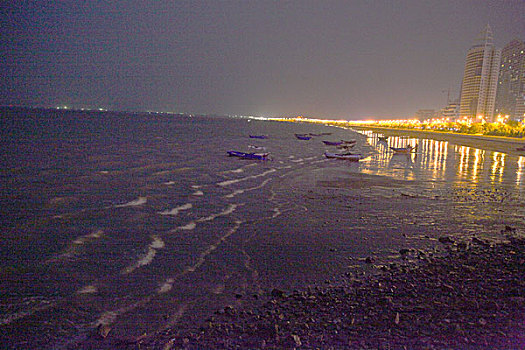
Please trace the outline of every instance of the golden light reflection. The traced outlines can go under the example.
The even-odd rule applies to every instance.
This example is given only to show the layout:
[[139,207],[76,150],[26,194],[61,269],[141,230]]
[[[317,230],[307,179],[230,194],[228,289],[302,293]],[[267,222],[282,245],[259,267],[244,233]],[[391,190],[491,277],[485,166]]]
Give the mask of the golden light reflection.
[[[367,143],[376,149],[376,153],[366,167],[361,167],[362,171],[371,174],[402,178],[406,180],[423,178],[449,182],[468,181],[476,185],[480,185],[488,183],[509,183],[513,185],[523,185],[525,181],[525,157],[512,155],[464,146],[453,145],[449,147],[449,142],[427,139],[419,139],[403,136],[390,136],[385,140],[379,140],[380,133],[370,132],[363,132],[367,137]],[[395,155],[389,147],[403,147],[418,144],[417,152],[407,155]]]
[[459,154],[460,157],[459,160],[457,173],[459,177],[464,178],[468,178],[469,162],[470,151],[470,147],[462,146],[456,146],[455,148],[455,152]]
[[478,180],[478,172],[482,170],[483,166],[484,151],[479,149],[474,149],[473,157],[472,176],[472,180],[474,181]]
[[494,152],[492,157],[491,176],[490,176],[493,181],[503,182],[502,181],[503,172],[505,165],[505,158],[506,154],[498,152]]
[[523,175],[525,168],[525,157],[520,156],[518,159],[517,164],[516,181],[516,185],[519,186],[520,186],[523,180]]

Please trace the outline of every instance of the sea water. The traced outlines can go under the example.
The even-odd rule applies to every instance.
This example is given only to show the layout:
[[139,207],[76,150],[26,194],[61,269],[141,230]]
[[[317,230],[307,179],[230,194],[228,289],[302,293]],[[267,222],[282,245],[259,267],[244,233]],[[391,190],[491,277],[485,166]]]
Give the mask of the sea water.
[[[143,113],[90,112],[2,108],[1,168],[0,331],[0,343],[7,348],[74,348],[91,337],[100,324],[111,328],[111,337],[134,337],[177,326],[182,329],[196,327],[219,308],[254,300],[272,288],[300,288],[353,268],[352,260],[371,255],[387,257],[406,246],[432,245],[441,234],[487,232],[497,232],[504,223],[496,209],[501,201],[510,209],[505,222],[514,225],[523,223],[524,158],[428,140],[390,138],[388,144],[378,141],[376,134],[312,124],[288,123],[243,118],[176,115]],[[358,163],[324,158],[323,152],[335,150],[320,140],[340,140],[357,139],[355,150],[366,158]],[[270,153],[267,161],[244,160],[226,155],[229,150],[250,152],[258,149]],[[348,178],[348,173],[365,176],[377,185],[356,184],[332,186],[329,181]],[[390,153],[389,146],[401,146],[418,142],[418,154],[398,157]],[[297,140],[295,134],[324,134],[308,140]],[[252,139],[248,135],[268,135],[267,139]],[[398,181],[403,185],[392,186],[387,182]]]

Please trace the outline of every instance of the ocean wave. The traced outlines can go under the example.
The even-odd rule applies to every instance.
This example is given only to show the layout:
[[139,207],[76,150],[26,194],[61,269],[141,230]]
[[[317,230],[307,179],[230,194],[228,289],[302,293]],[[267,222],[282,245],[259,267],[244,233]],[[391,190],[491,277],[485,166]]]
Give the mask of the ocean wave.
[[173,216],[178,215],[179,212],[183,210],[187,210],[192,208],[194,206],[190,203],[186,203],[186,204],[179,206],[170,210],[166,210],[158,213],[158,214],[163,215],[168,215]]
[[99,238],[104,234],[103,230],[98,230],[89,234],[77,237],[76,239],[72,241],[66,249],[58,255],[51,258],[46,261],[46,263],[51,263],[66,259],[70,259],[74,257],[78,252],[81,246]]
[[156,236],[152,236],[153,240],[148,247],[147,253],[140,259],[135,263],[125,268],[122,272],[122,274],[128,274],[141,267],[150,264],[153,260],[156,255],[158,249],[161,249],[165,247],[165,243],[160,237]]
[[137,206],[139,206],[146,203],[147,202],[147,198],[145,197],[138,197],[137,199],[124,204],[116,205],[114,206],[118,208],[124,207]]
[[259,189],[263,187],[269,182],[273,179],[266,179],[259,185],[254,187],[243,189],[234,190],[233,193],[223,196],[226,198],[232,198],[236,196],[237,195],[254,190]]
[[271,169],[257,175],[253,175],[238,179],[224,181],[217,184],[218,185],[222,187],[230,185],[236,183],[244,181],[251,179],[267,176],[267,175],[277,171],[275,170],[277,169]]

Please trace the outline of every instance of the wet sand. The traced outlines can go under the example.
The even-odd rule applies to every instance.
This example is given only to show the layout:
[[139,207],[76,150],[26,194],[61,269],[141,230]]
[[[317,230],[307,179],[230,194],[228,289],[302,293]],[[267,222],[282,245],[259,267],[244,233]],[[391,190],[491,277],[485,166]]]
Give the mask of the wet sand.
[[523,349],[525,342],[525,240],[514,238],[515,228],[506,227],[508,242],[492,245],[476,238],[468,242],[455,242],[449,238],[439,240],[448,253],[440,257],[430,257],[415,250],[408,249],[400,252],[407,260],[416,257],[419,263],[398,263],[383,267],[379,273],[367,277],[360,275],[348,276],[346,284],[311,287],[301,290],[287,291],[272,289],[255,307],[240,309],[226,307],[216,312],[198,331],[182,334],[171,328],[152,338],[128,340],[114,343],[114,345],[132,349],[370,349]]
[[[304,207],[304,213],[289,212],[277,228],[278,234],[264,234],[260,241],[253,239],[254,249],[265,246],[284,246],[291,250],[298,241],[316,250],[297,253],[305,265],[298,268],[297,261],[275,262],[265,273],[283,274],[283,284],[273,287],[263,284],[262,294],[234,294],[235,301],[225,307],[219,307],[206,321],[192,328],[174,326],[154,334],[124,338],[113,335],[110,328],[97,329],[88,341],[77,347],[84,349],[302,349],[517,349],[525,347],[525,249],[524,230],[514,222],[501,225],[501,241],[488,240],[481,231],[473,235],[458,234],[460,227],[446,224],[450,216],[445,210],[438,229],[429,230],[416,224],[401,225],[402,231],[388,228],[397,219],[389,214],[397,211],[411,213],[409,220],[413,220],[425,206],[436,206],[457,212],[458,208],[447,200],[428,197],[414,190],[414,181],[407,181],[349,171],[345,166],[331,167],[290,177],[281,188],[292,188],[292,193],[286,193],[288,199]],[[370,251],[355,229],[355,222],[340,214],[346,211],[358,216],[369,215],[362,224],[389,231],[388,236],[370,235],[368,241],[384,240],[398,255],[388,260]],[[502,203],[505,193],[483,192],[483,202]],[[299,280],[301,267],[306,275],[317,274],[315,284]],[[362,244],[359,256],[352,250],[358,244]],[[351,239],[344,233],[350,231],[356,236]],[[430,244],[437,245],[438,249],[427,249]],[[349,265],[360,266],[353,270],[348,270]],[[391,196],[385,201],[384,192]],[[451,234],[442,235],[447,229]]]
[[[112,337],[110,329],[100,329],[86,348],[97,348],[97,344],[117,349],[360,349],[517,349],[525,347],[525,242],[523,228],[514,226],[503,226],[501,236],[505,239],[495,242],[472,236],[441,235],[434,241],[440,249],[432,251],[421,249],[415,244],[397,245],[398,258],[385,263],[379,256],[372,255],[365,257],[347,256],[348,264],[360,265],[364,268],[336,276],[325,276],[326,281],[292,288],[280,287],[265,289],[262,295],[235,295],[239,302],[219,309],[200,326],[192,330],[173,327],[154,334],[125,339]],[[384,189],[405,192],[408,185],[407,181],[397,181],[384,177],[356,173],[352,174],[337,168],[330,168],[316,174],[312,173],[299,180],[297,187],[304,189],[297,199],[307,198],[317,207],[329,197],[333,206],[310,214],[314,223],[322,221],[324,212],[342,210],[349,202],[338,200],[333,191],[354,191]],[[408,203],[413,199],[402,195],[377,210],[386,210],[389,205],[395,206],[405,198]],[[333,219],[326,226],[344,229],[346,222]],[[347,254],[338,247],[330,249],[334,255]],[[327,255],[322,262],[315,259],[315,264],[328,264],[331,257]],[[352,203],[352,210],[359,211],[358,203]],[[312,224],[311,231],[321,229]],[[401,240],[408,232],[399,233]],[[298,232],[290,232],[290,239]],[[396,240],[392,231],[391,242]]]
[[517,151],[516,148],[525,146],[525,139],[493,136],[477,135],[462,134],[438,132],[404,129],[395,129],[376,127],[370,127],[352,126],[353,129],[358,130],[372,130],[375,132],[382,133],[386,136],[406,136],[418,138],[427,138],[442,141],[446,141],[457,145],[483,149],[510,154],[511,155],[521,155],[525,156],[525,151]]

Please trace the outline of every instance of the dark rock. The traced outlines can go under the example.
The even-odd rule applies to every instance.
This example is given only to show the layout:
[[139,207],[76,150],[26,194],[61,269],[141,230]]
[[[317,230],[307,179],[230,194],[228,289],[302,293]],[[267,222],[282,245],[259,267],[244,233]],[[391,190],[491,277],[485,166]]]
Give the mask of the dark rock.
[[285,296],[285,292],[279,289],[275,288],[271,291],[271,296],[277,298],[281,298]]
[[443,237],[439,237],[438,241],[441,243],[446,244],[453,244],[454,242],[455,241],[450,238],[451,237],[445,236],[441,236]]
[[408,249],[404,248],[399,251],[399,252],[401,255],[405,255],[409,253],[410,251],[410,249]]

